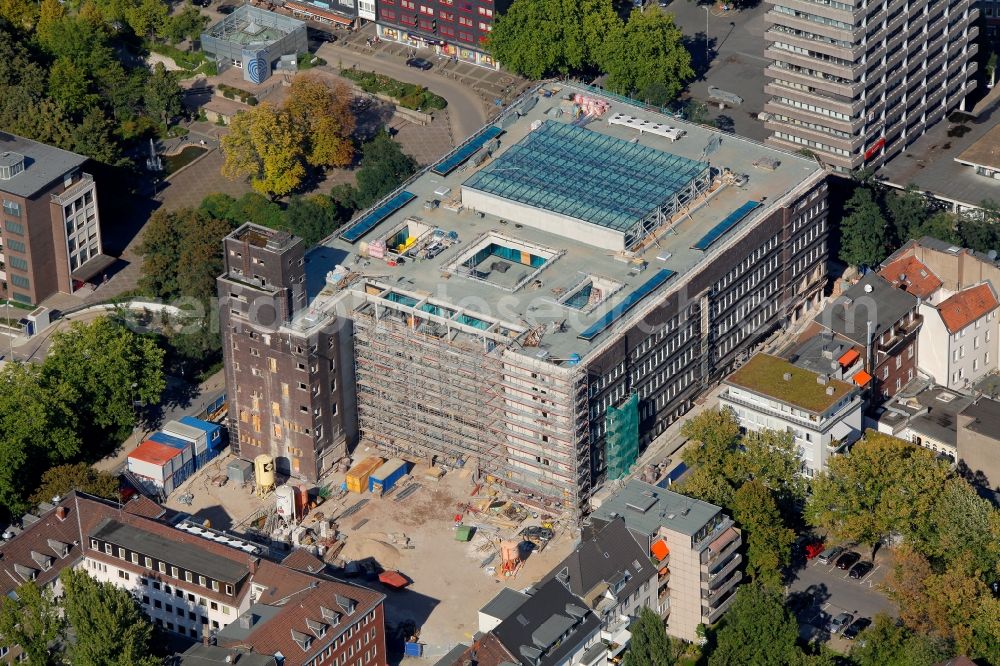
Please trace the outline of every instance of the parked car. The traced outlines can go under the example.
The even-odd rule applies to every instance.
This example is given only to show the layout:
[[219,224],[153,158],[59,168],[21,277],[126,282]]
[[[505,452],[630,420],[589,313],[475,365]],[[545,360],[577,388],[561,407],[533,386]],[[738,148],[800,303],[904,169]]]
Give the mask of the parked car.
[[827,625],[827,629],[831,635],[837,634],[853,622],[854,617],[851,613],[841,612],[830,620]]
[[192,3],[196,6],[206,8],[210,6],[212,0],[192,0]]
[[415,68],[426,71],[432,68],[432,63],[422,58],[411,58],[406,61],[407,66]]
[[236,9],[236,7],[232,5],[220,5],[217,10],[220,14],[227,15],[232,14]]
[[838,558],[836,565],[838,569],[847,570],[860,560],[860,556],[858,553],[851,551],[847,551]]
[[857,580],[862,580],[874,567],[873,563],[866,561],[860,561],[851,568],[849,572],[849,578]]
[[845,629],[843,631],[842,635],[845,639],[852,640],[856,638],[862,631],[873,623],[870,619],[861,617],[855,620]]
[[824,545],[822,541],[815,541],[817,542],[805,543],[804,550],[805,556],[807,560],[813,559],[820,555],[824,552]]
[[833,562],[844,552],[844,548],[839,546],[829,546],[818,555],[818,561],[824,564],[829,564]]

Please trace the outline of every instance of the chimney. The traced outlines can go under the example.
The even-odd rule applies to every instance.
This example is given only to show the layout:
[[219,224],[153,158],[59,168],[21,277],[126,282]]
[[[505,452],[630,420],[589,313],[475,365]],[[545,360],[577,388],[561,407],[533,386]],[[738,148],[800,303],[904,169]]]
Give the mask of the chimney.
[[822,375],[818,375],[816,380],[818,384],[822,385],[826,385],[827,383],[827,377],[828,376],[820,374]]
[[834,395],[836,389],[832,386],[828,386],[826,389],[826,394],[830,396]]
[[786,371],[783,375],[783,379],[786,381],[791,381],[792,377],[791,373]]
[[68,509],[64,506],[57,506],[55,514],[56,516],[61,522],[65,520],[68,514]]
[[256,574],[258,563],[259,565],[259,558],[251,557],[249,563],[249,570],[251,575]]

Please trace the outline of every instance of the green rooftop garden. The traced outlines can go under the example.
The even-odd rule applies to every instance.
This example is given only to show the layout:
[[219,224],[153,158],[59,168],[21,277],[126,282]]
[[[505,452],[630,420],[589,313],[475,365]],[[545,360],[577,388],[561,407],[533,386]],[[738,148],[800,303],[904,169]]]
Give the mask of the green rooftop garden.
[[[854,386],[839,380],[829,379],[824,385],[818,382],[816,373],[800,368],[781,358],[765,354],[757,354],[738,370],[728,377],[727,382],[748,390],[817,414],[823,413],[846,395],[854,390]],[[829,387],[833,388],[832,395],[827,393]],[[791,376],[786,380],[786,374]]]

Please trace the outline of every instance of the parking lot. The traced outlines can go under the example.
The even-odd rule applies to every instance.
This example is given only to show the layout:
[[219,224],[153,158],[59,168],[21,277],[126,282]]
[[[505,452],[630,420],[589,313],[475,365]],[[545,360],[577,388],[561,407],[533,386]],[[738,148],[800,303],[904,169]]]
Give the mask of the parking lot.
[[[870,619],[880,613],[895,615],[897,611],[894,604],[888,599],[880,588],[891,566],[891,552],[887,549],[881,549],[877,554],[873,569],[860,580],[851,579],[847,570],[838,569],[835,562],[825,564],[816,559],[810,560],[794,574],[795,578],[788,588],[789,604],[795,611],[804,640],[829,640],[832,648],[844,652],[849,651],[851,642],[838,635],[831,637],[826,628],[828,621],[839,614],[846,612],[857,618],[864,617]],[[869,560],[871,550],[866,546],[848,549],[859,554],[862,560]]]

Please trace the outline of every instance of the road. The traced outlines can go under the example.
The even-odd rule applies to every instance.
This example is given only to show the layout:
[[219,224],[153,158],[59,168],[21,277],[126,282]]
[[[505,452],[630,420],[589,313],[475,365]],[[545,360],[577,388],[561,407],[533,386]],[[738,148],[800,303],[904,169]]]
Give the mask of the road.
[[459,143],[483,126],[486,120],[483,101],[475,91],[455,80],[445,78],[440,75],[411,68],[396,60],[394,56],[377,51],[370,54],[363,54],[325,42],[316,53],[328,62],[324,68],[336,73],[340,67],[357,67],[364,70],[374,70],[401,81],[425,86],[431,91],[445,98],[448,102],[448,113],[452,127],[452,136]]
[[[158,421],[161,425],[185,415],[197,416],[225,390],[224,371],[220,371],[198,386],[191,386],[175,378],[168,378],[168,387],[161,406],[162,410],[158,415]],[[128,455],[152,430],[140,428],[120,446],[117,452],[97,462],[93,468],[105,471],[117,471],[124,466]]]

